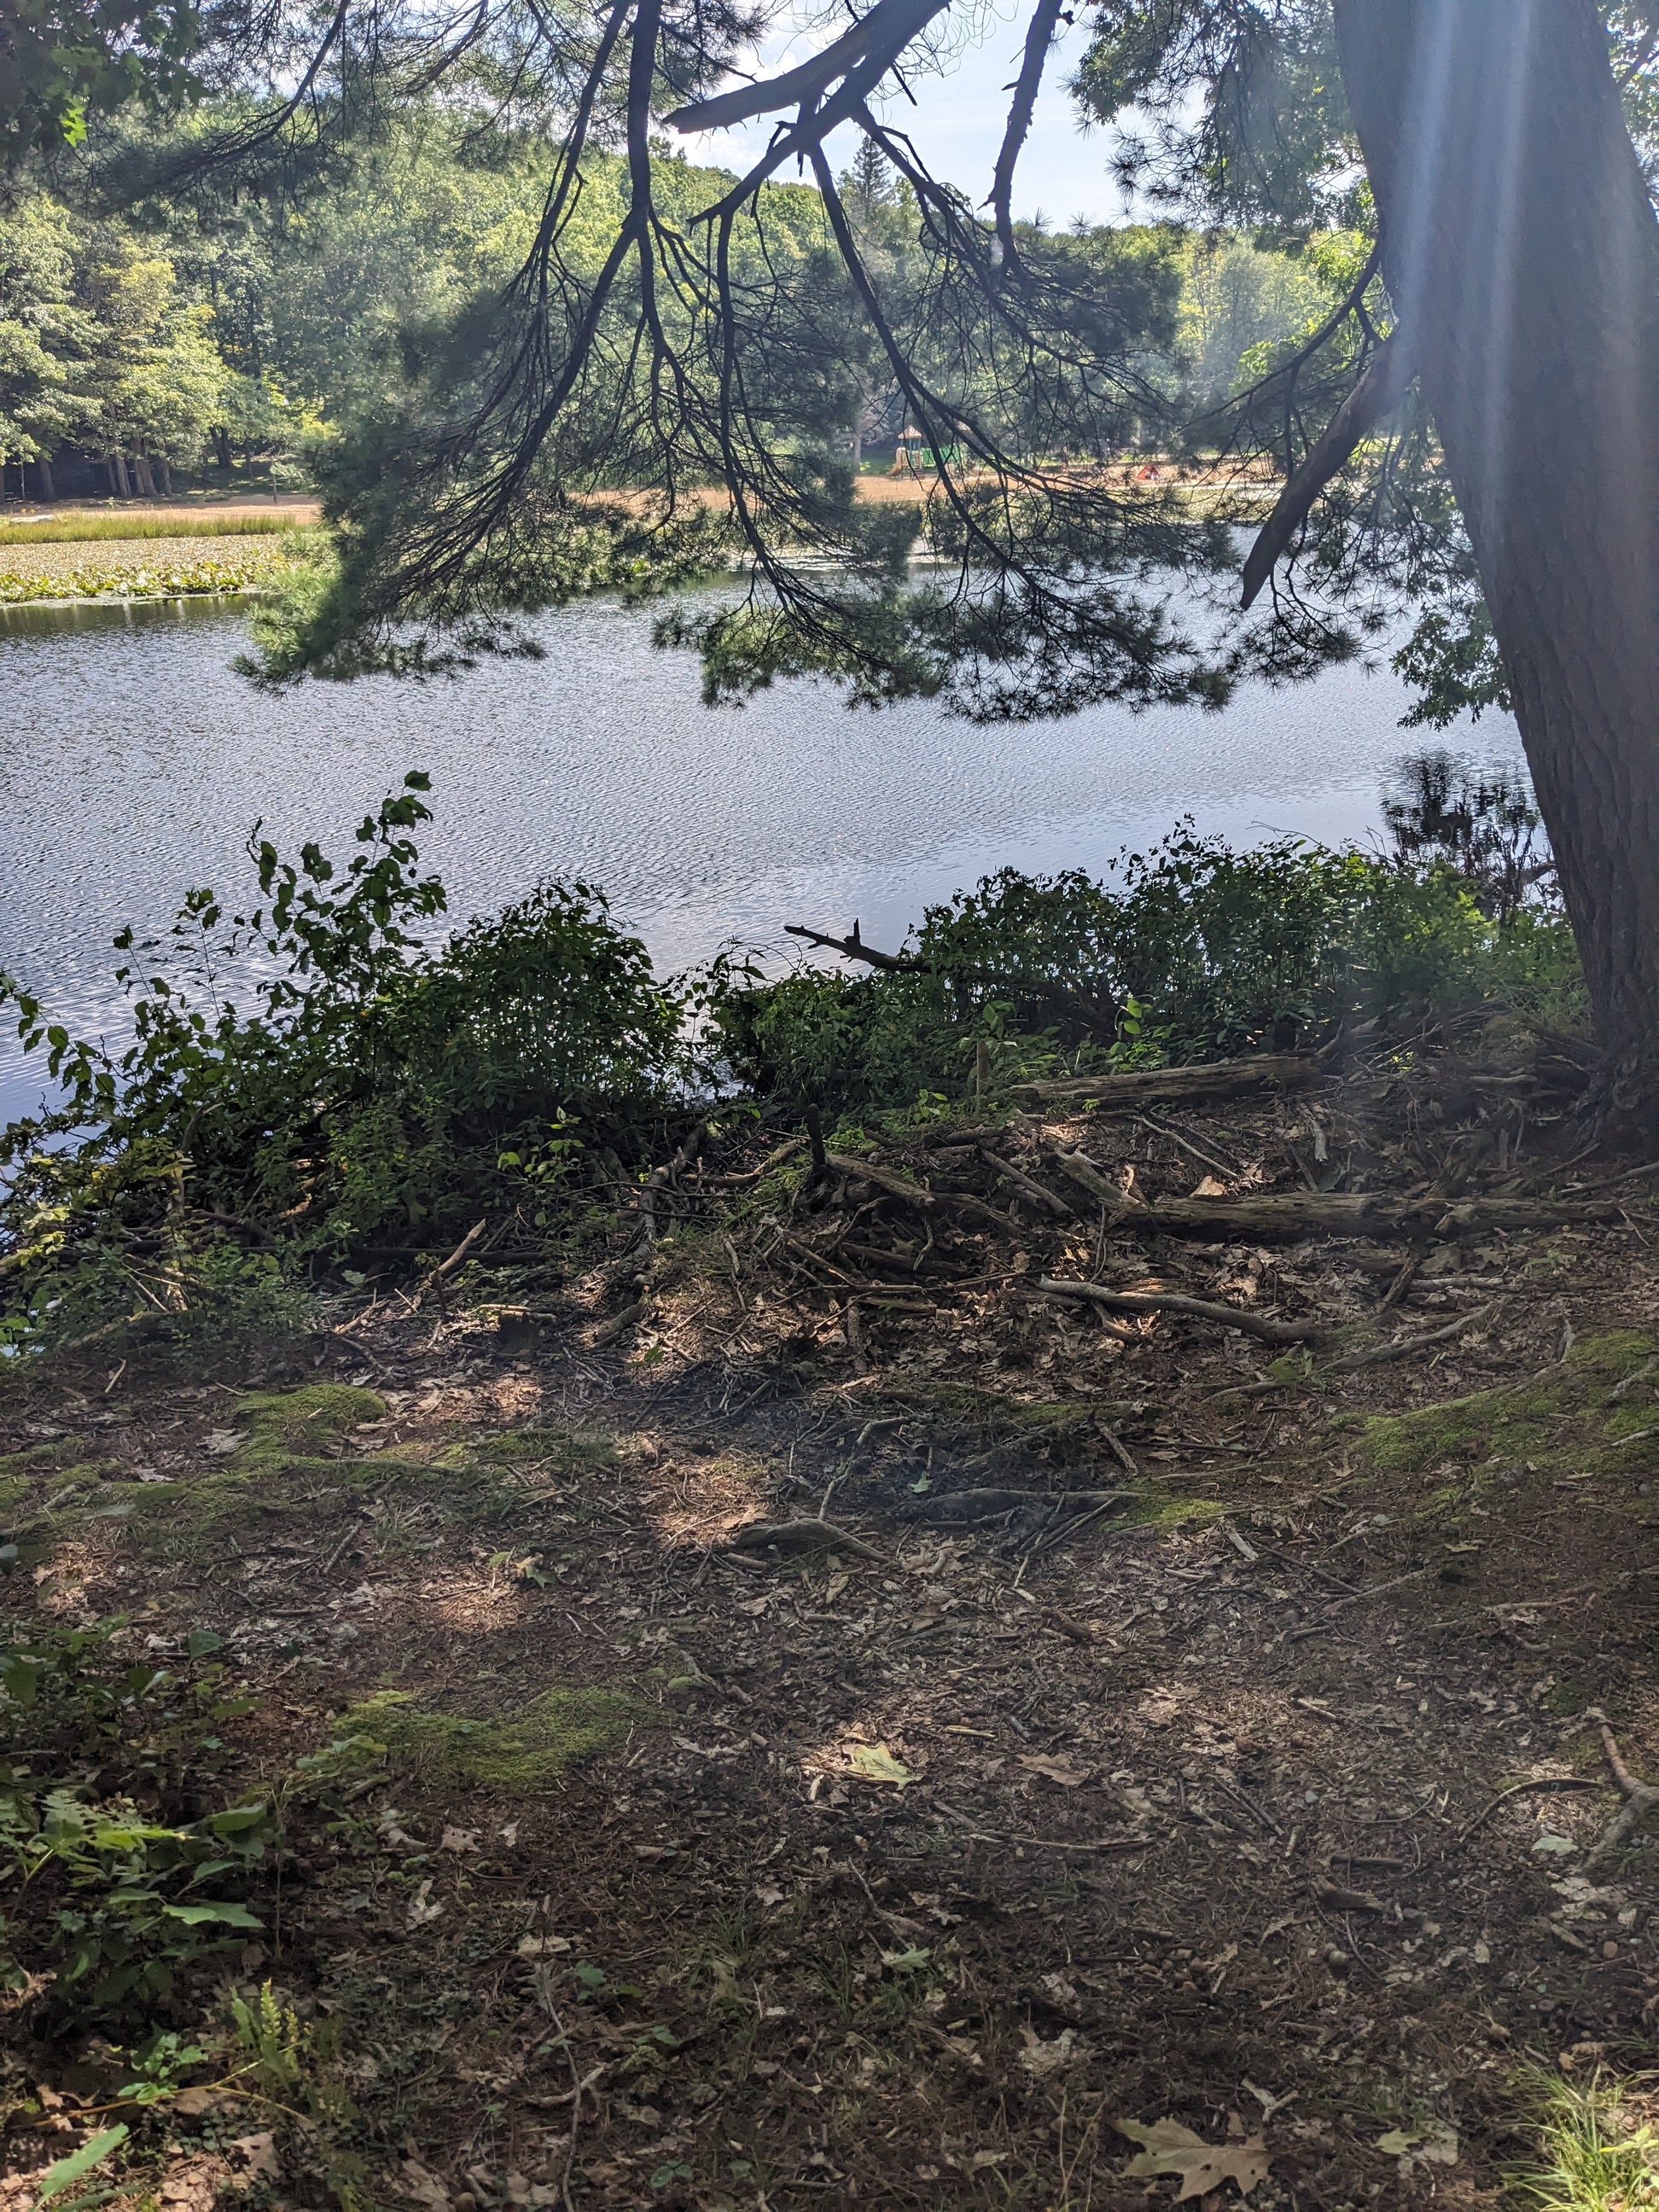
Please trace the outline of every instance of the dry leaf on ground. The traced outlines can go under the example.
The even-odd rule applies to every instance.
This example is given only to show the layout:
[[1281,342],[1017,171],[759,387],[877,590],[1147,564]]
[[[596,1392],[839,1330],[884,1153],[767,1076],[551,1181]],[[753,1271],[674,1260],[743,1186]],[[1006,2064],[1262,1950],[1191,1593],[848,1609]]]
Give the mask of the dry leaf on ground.
[[1151,2126],[1120,2118],[1112,2123],[1119,2132],[1146,2147],[1129,2164],[1127,2172],[1133,2176],[1180,2175],[1182,2184],[1175,2202],[1209,2193],[1231,2179],[1244,2196],[1267,2178],[1270,2160],[1260,2134],[1231,2145],[1209,2146],[1202,2138],[1172,2119],[1165,2118]]
[[422,1882],[408,1905],[407,1923],[412,1929],[428,1924],[441,1917],[444,1906],[430,1900],[432,1881],[428,1879]]
[[1442,2121],[1429,2121],[1421,2130],[1408,2131],[1395,2129],[1378,2140],[1377,2149],[1399,2159],[1401,2178],[1408,2176],[1414,2160],[1451,2166],[1458,2161],[1460,2148],[1457,2132]]
[[226,2154],[231,2163],[236,2187],[248,2187],[257,2181],[279,2179],[281,2169],[272,2130],[261,2130],[234,2139],[225,2146]]
[[1017,1762],[1026,1770],[1068,1788],[1082,1786],[1090,1779],[1089,1774],[1065,1759],[1036,1754],[1022,1754]]
[[413,2158],[405,2158],[398,2176],[403,2195],[427,2212],[453,2212],[453,2200],[447,2186],[438,2175]]
[[1052,2041],[1045,2042],[1030,2026],[1023,2026],[1021,2033],[1026,2046],[1020,2055],[1020,2063],[1034,2077],[1040,2080],[1059,2072],[1072,2064],[1077,2057],[1075,2032],[1068,2027]]
[[902,1790],[916,1778],[915,1775],[897,1759],[885,1744],[854,1746],[849,1754],[848,1767],[853,1775],[866,1782],[890,1785]]

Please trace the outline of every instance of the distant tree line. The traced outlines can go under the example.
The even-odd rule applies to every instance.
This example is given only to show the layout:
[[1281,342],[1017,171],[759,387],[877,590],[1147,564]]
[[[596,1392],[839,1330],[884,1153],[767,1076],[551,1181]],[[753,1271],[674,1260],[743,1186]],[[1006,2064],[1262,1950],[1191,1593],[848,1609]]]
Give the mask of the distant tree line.
[[[179,143],[135,131],[70,166],[62,154],[26,161],[0,210],[0,498],[95,493],[121,499],[170,495],[176,471],[225,479],[258,465],[276,483],[303,481],[304,460],[351,426],[392,412],[472,303],[497,295],[530,252],[546,188],[547,154],[534,135],[483,134],[464,112],[433,105],[405,110],[336,149],[328,172],[299,190],[222,191],[197,178],[186,191],[156,185]],[[1097,229],[1081,223],[1052,245],[1078,271],[1079,313],[1110,293],[1112,329],[1079,334],[1124,353],[1158,405],[1152,416],[1130,404],[1102,420],[1114,448],[1133,445],[1150,425],[1224,401],[1252,349],[1272,348],[1327,312],[1330,290],[1318,268],[1230,233],[1191,233],[1169,224]],[[804,433],[823,432],[858,465],[895,445],[906,425],[906,403],[855,300],[843,299],[828,355],[795,357]],[[842,183],[848,210],[871,263],[899,290],[927,248],[912,191],[866,140]],[[800,295],[825,287],[830,241],[815,187],[769,186],[769,210],[791,249]],[[599,266],[627,211],[621,165],[596,154],[586,176],[588,258]],[[661,155],[691,193],[716,191],[730,179]],[[1014,445],[1041,448],[1046,428],[1035,408],[1022,420],[1004,425]],[[226,119],[200,110],[184,129],[205,137]]]

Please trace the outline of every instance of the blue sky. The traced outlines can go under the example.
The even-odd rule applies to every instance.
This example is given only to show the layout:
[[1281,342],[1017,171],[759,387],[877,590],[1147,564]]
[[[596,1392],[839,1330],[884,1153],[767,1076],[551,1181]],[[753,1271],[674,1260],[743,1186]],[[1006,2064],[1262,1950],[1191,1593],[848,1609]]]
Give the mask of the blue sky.
[[[1018,72],[1029,10],[1007,0],[979,0],[975,7],[957,2],[948,16],[952,47],[934,68],[913,72],[914,106],[901,96],[889,100],[884,120],[908,131],[933,173],[981,198],[988,192],[1006,117],[1008,86]],[[1033,124],[1022,155],[1013,202],[1018,216],[1042,214],[1059,228],[1082,214],[1093,222],[1121,222],[1126,211],[1109,171],[1110,136],[1098,130],[1084,135],[1066,86],[1088,41],[1086,27],[1065,29],[1052,52]],[[844,27],[845,17],[813,22],[803,12],[780,21],[762,48],[763,73],[769,75],[802,61]],[[685,142],[691,156],[738,168],[763,152],[773,126],[764,119]],[[838,169],[850,158],[855,136],[848,126],[830,140],[832,160]]]

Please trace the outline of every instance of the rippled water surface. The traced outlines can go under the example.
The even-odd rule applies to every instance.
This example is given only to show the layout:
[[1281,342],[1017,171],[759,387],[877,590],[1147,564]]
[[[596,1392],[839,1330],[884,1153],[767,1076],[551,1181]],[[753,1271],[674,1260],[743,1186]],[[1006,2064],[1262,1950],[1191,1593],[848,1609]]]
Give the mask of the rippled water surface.
[[[686,964],[732,938],[775,947],[788,921],[844,930],[856,915],[869,942],[895,942],[923,905],[999,866],[1103,869],[1121,846],[1161,835],[1183,812],[1241,842],[1284,830],[1332,841],[1364,840],[1377,827],[1380,779],[1411,741],[1397,726],[1405,694],[1393,676],[1350,666],[1291,692],[1246,691],[1226,711],[1097,709],[1066,721],[978,729],[921,702],[876,714],[848,712],[826,689],[781,684],[744,708],[705,709],[694,660],[651,648],[648,615],[593,604],[544,619],[545,661],[489,665],[457,681],[418,687],[380,678],[266,698],[232,672],[243,622],[224,608],[33,610],[0,621],[0,965],[34,987],[72,1027],[119,1028],[108,940],[121,925],[164,926],[183,890],[204,882],[232,894],[247,881],[242,843],[256,816],[283,842],[343,845],[362,813],[410,767],[430,772],[435,814],[422,852],[445,876],[458,917],[501,905],[543,876],[578,874],[602,887],[665,966]],[[13,1047],[0,1040],[0,1119],[39,1097]],[[1483,724],[1481,752],[1519,750],[1511,726]]]

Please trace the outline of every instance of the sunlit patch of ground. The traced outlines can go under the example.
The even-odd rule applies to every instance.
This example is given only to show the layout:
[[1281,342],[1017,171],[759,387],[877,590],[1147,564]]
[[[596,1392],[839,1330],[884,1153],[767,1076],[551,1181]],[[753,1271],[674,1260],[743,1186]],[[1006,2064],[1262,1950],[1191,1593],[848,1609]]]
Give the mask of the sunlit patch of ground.
[[[287,2203],[319,2209],[349,2185],[430,2212],[543,2205],[732,2212],[810,2202],[1107,2211],[1174,2196],[1178,2173],[1130,2168],[1166,2120],[1249,2183],[1255,2212],[1395,2203],[1497,2207],[1502,2172],[1537,2142],[1522,2065],[1576,2084],[1647,2049],[1659,2001],[1659,1836],[1594,1856],[1620,1802],[1589,1707],[1605,1709],[1637,1773],[1659,1765],[1653,1480],[1644,1455],[1659,1269],[1641,1214],[1570,1233],[1444,1239],[1380,1318],[1399,1247],[1147,1240],[1089,1221],[1042,1261],[1260,1310],[1438,1342],[1350,1375],[1173,1316],[1096,1319],[1030,1295],[1030,1224],[954,1224],[936,1279],[868,1287],[907,1224],[865,1200],[797,1214],[793,1247],[741,1222],[717,1263],[686,1267],[666,1237],[647,1276],[578,1281],[531,1352],[510,1349],[487,1311],[381,1318],[261,1379],[267,1392],[332,1379],[376,1393],[386,1413],[339,1436],[295,1512],[216,1521],[212,1547],[167,1562],[106,1505],[170,1467],[232,1467],[243,1374],[193,1393],[130,1370],[0,1406],[15,1511],[84,1463],[98,1476],[56,1519],[22,1604],[64,1622],[126,1613],[132,1650],[176,1656],[205,1630],[253,1701],[235,1747],[237,1787],[283,1788],[294,1856],[259,1936],[179,1988],[178,2018],[235,2062],[222,1979],[297,2006],[293,2081],[258,2087]],[[8,2075],[14,2180],[100,2127],[124,2077],[94,2045],[30,2045],[19,1998]],[[129,2112],[132,2174],[193,2190],[234,2123],[167,2101]],[[1102,1171],[1185,1197],[1200,1170],[1158,1132],[1073,1123]],[[416,1715],[409,1735],[319,1793],[300,1768],[360,1715]],[[1185,1121],[1191,1141],[1266,1162],[1300,1125],[1274,1105]],[[517,1737],[468,1738],[538,1711],[556,1754],[525,1788]],[[799,1550],[732,1546],[756,1521],[823,1526]],[[953,1522],[947,1501],[976,1490],[1014,1503]],[[605,1737],[566,1761],[565,1712]],[[1372,1147],[1377,1181],[1414,1172]]]

